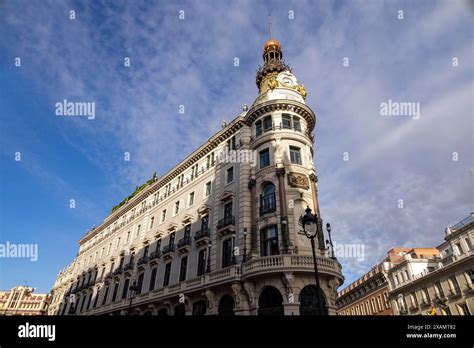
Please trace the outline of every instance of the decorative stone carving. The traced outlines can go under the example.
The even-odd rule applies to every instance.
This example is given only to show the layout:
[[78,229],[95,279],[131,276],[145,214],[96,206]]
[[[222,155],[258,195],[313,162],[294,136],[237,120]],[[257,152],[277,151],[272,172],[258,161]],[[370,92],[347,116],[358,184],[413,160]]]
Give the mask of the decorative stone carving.
[[254,284],[249,282],[245,282],[244,285],[243,285],[246,292],[249,300],[249,304],[252,305],[254,304],[255,295],[255,291]]
[[275,163],[277,164],[281,164],[283,159],[283,153],[281,143],[281,138],[277,138],[275,139],[276,143],[275,158]]
[[242,287],[241,284],[236,282],[237,283],[233,283],[231,287],[233,291],[236,305],[237,306],[239,305],[242,299],[242,295],[243,295],[242,291]]
[[293,273],[284,273],[282,276],[282,281],[284,285],[286,290],[287,296],[290,296],[290,294],[293,294],[293,285],[295,280],[293,276]]
[[306,190],[310,189],[309,188],[309,183],[308,178],[306,175],[299,173],[290,172],[288,175],[288,183],[291,187],[298,188],[302,188]]
[[214,291],[210,290],[207,290],[203,293],[206,298],[207,298],[208,304],[208,308],[210,312],[213,312],[213,310],[215,306],[215,295]]

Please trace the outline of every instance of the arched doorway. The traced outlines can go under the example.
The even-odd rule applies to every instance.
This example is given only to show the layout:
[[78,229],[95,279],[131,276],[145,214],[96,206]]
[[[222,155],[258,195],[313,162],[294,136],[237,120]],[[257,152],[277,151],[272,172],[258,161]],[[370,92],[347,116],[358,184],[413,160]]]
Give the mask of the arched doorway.
[[153,315],[151,314],[153,313],[149,310],[146,311],[142,314],[145,316]]
[[320,315],[320,305],[318,297],[318,291],[320,291],[320,296],[322,303],[323,315],[328,315],[327,311],[325,299],[323,291],[318,290],[318,287],[314,285],[308,285],[302,289],[299,296],[300,308],[300,315]]
[[281,293],[274,287],[270,286],[265,288],[260,295],[258,303],[259,306],[258,311],[258,315],[284,315],[283,303],[283,299]]
[[223,295],[219,303],[218,310],[218,314],[221,315],[235,315],[234,310],[234,300],[232,296],[228,294],[224,294],[226,295]]
[[174,316],[185,316],[186,309],[184,304],[180,304],[174,307]]
[[158,313],[158,316],[168,316],[168,312],[167,308],[162,308],[158,311],[157,315]]
[[199,300],[193,304],[193,313],[192,311],[193,316],[196,316],[205,315],[206,313],[207,308],[206,301],[202,300]]

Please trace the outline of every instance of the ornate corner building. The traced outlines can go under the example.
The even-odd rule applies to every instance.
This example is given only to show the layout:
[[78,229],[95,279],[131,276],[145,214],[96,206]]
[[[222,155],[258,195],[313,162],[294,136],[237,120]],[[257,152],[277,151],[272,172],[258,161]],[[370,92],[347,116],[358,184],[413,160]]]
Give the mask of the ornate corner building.
[[[316,122],[316,115],[305,103],[307,92],[283,60],[280,42],[272,39],[264,45],[263,66],[258,69],[256,78],[259,94],[251,107],[244,106],[242,113],[228,124],[224,123],[220,131],[161,178],[153,177],[117,206],[101,224],[86,233],[79,242],[79,253],[73,262],[59,273],[53,288],[48,314],[71,315],[121,314],[186,315],[219,314],[223,315],[318,314],[320,303],[316,284],[310,240],[301,233],[300,219],[308,205],[320,218],[315,168],[313,163],[314,149],[312,132]],[[343,283],[340,262],[328,256],[322,232],[318,235],[316,256],[318,264],[322,299],[329,314],[336,314],[336,289]],[[322,231],[322,222],[319,218],[319,230]]]

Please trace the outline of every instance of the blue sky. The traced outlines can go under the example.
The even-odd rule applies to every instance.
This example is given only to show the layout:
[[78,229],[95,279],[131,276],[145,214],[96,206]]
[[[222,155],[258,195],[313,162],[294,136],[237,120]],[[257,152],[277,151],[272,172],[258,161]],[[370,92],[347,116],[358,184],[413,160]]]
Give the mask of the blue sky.
[[[262,46],[268,37],[267,14],[272,12],[274,36],[282,42],[284,57],[309,92],[307,102],[317,114],[315,163],[318,171],[321,211],[325,220],[331,222],[335,242],[365,244],[365,260],[341,259],[347,282],[352,281],[381,259],[391,246],[436,246],[442,242],[444,228],[473,212],[473,30],[472,19],[474,8],[465,1],[190,1],[6,1],[0,3],[0,243],[38,243],[39,257],[37,263],[22,259],[0,259],[0,289],[6,289],[25,282],[43,292],[49,291],[59,270],[71,262],[78,251],[77,241],[93,224],[99,225],[113,207],[156,171],[162,175],[218,130],[222,121],[234,119],[244,103],[251,104],[256,97],[255,70],[261,63]],[[96,119],[54,116],[55,103],[64,99],[96,102]],[[380,103],[389,100],[421,103],[421,118],[380,116]],[[131,68],[123,67],[124,57],[131,57]],[[123,161],[123,152],[130,152],[131,162]],[[76,11],[76,20],[69,19],[69,10]],[[178,20],[179,10],[185,11],[185,20]],[[15,67],[15,57],[21,57],[21,67]],[[76,200],[76,209],[69,208],[70,199]],[[458,58],[459,66],[452,67],[453,56]],[[21,162],[15,161],[15,152],[21,152]],[[179,105],[185,105],[185,114],[178,113]],[[349,67],[342,66],[344,57],[349,58]],[[349,152],[349,161],[343,161],[343,152]],[[404,208],[398,208],[398,199],[404,199]],[[234,57],[239,57],[240,66],[234,67]],[[404,13],[403,21],[397,18],[399,9]],[[453,162],[453,152],[458,152],[459,160]],[[294,19],[289,19],[289,11],[294,11]]]

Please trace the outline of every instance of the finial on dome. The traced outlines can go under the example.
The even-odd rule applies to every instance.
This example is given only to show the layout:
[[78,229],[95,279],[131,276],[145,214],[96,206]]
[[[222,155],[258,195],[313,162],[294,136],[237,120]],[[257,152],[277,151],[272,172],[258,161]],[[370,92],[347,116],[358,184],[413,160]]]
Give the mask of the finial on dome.
[[272,29],[271,14],[269,14],[269,41],[268,39],[264,46],[264,53],[265,53],[270,50],[282,51],[281,50],[281,46],[280,42],[272,37]]

